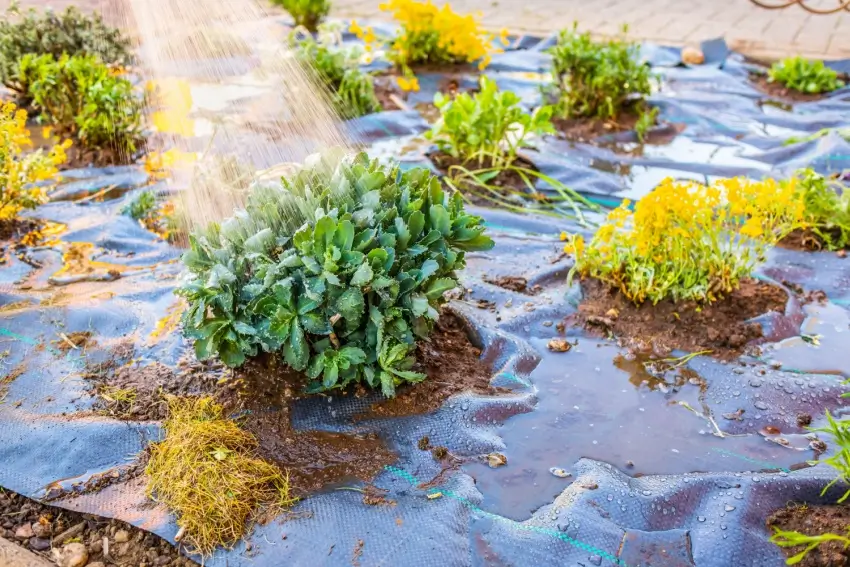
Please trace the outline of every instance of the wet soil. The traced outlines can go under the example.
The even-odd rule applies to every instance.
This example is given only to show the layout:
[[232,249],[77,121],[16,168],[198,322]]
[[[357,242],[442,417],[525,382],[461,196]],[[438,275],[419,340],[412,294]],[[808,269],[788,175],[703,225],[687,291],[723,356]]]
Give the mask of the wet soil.
[[[772,532],[776,528],[786,531],[795,531],[811,536],[829,533],[845,536],[850,525],[850,506],[843,505],[823,506],[814,506],[798,505],[792,503],[785,508],[774,513],[767,520],[768,531]],[[841,542],[827,542],[810,551],[798,565],[802,567],[836,567],[850,565],[850,549],[846,549]],[[804,550],[805,546],[782,548],[786,556],[790,557]]]
[[[793,250],[808,251],[820,251],[825,250],[826,244],[822,238],[810,230],[798,229],[792,232],[778,243],[780,247]],[[846,253],[842,250],[837,252],[840,257],[845,257]],[[834,237],[836,240],[840,238],[840,232],[836,230]]]
[[444,311],[436,325],[429,341],[422,341],[417,347],[417,364],[415,370],[427,374],[428,378],[419,384],[399,388],[396,397],[378,402],[358,418],[379,418],[421,414],[436,410],[451,396],[464,391],[470,391],[479,394],[494,395],[507,390],[490,386],[492,368],[481,356],[481,350],[470,341],[464,322],[449,312]]
[[375,76],[373,82],[376,96],[383,110],[388,111],[405,110],[407,94],[400,89],[396,83],[396,79],[394,75],[381,74]]
[[693,302],[674,303],[666,299],[655,305],[645,304],[639,307],[609,286],[593,279],[587,278],[581,281],[584,298],[577,313],[568,317],[567,324],[583,326],[604,336],[615,335],[624,345],[639,351],[665,355],[674,350],[692,352],[711,350],[713,356],[728,360],[740,355],[747,347],[763,337],[761,324],[746,321],[771,311],[783,314],[789,297],[780,287],[753,280],[743,280],[739,288],[725,298],[708,305],[701,306]]
[[553,123],[557,131],[567,140],[587,143],[591,143],[601,136],[624,132],[633,131],[640,117],[637,107],[631,106],[625,109],[616,120],[605,120],[594,117],[568,118],[553,118]]
[[59,549],[77,542],[84,545],[88,556],[88,565],[121,565],[145,567],[185,567],[198,565],[194,561],[180,556],[178,549],[159,537],[117,520],[109,520],[92,515],[78,513],[42,504],[10,491],[0,489],[0,537],[15,543],[52,562],[51,548]]
[[[501,170],[494,178],[484,181],[499,195],[494,195],[487,190],[463,181],[455,181],[459,187],[469,189],[463,192],[464,199],[475,205],[484,206],[493,206],[494,200],[503,201],[511,199],[516,192],[527,193],[529,197],[545,201],[547,197],[540,193],[529,193],[528,185],[519,173],[515,170]],[[471,171],[490,168],[492,164],[491,160],[486,160],[481,164],[474,162],[465,163],[460,159],[440,151],[427,155],[443,175],[451,177],[456,170],[452,170],[452,166],[462,166]],[[515,166],[536,171],[536,167],[528,161],[519,158],[514,162]],[[533,177],[529,180],[533,182]]]
[[816,94],[804,93],[789,88],[777,82],[769,82],[767,74],[753,73],[750,76],[752,84],[759,90],[770,97],[776,99],[786,102],[808,102],[821,100],[827,97],[830,93],[820,93]]

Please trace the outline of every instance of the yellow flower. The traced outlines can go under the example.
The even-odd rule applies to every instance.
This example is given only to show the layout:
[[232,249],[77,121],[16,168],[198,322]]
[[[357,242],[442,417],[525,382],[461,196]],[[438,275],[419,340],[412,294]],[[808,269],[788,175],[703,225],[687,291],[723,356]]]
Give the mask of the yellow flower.
[[400,76],[396,80],[399,87],[404,91],[419,91],[420,87],[417,79],[414,75],[408,78]]
[[363,33],[364,31],[362,27],[358,24],[356,20],[352,20],[350,26],[349,31],[354,34],[359,38]]
[[509,31],[507,28],[503,28],[500,32],[500,40],[503,45],[507,46],[510,42],[508,37],[509,33]]

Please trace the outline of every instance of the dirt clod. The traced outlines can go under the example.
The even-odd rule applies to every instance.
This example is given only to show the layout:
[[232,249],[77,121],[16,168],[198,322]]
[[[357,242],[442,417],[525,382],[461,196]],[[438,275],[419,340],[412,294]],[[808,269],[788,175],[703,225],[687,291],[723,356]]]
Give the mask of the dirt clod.
[[[585,326],[590,330],[602,330],[603,336],[612,333],[620,339],[624,346],[638,350],[666,355],[673,350],[692,352],[710,350],[714,356],[724,359],[731,359],[741,354],[745,347],[758,341],[763,335],[761,324],[746,321],[771,311],[784,314],[788,296],[783,289],[761,281],[743,280],[739,288],[726,297],[711,304],[701,306],[693,302],[674,303],[667,299],[653,305],[649,303],[637,306],[617,291],[597,280],[586,278],[581,282],[585,300],[580,304],[578,312],[569,318],[568,322]],[[617,309],[618,317],[614,319],[604,316],[612,309]]]
[[557,338],[550,340],[547,345],[548,349],[554,352],[567,352],[573,347],[570,343],[563,339]]
[[812,422],[812,415],[805,413],[799,413],[796,418],[798,426],[803,427],[810,425]]
[[421,450],[428,450],[430,447],[430,441],[428,436],[423,436],[418,442],[418,448]]
[[[767,520],[768,531],[773,532],[775,527],[785,531],[795,531],[812,536],[827,533],[846,535],[847,527],[850,523],[850,507],[840,505],[826,506],[816,506],[798,505],[793,503],[771,515]],[[850,564],[850,549],[845,549],[839,540],[823,543],[808,553],[798,565],[804,567],[844,566]],[[805,546],[782,548],[783,552],[788,558],[804,550]]]

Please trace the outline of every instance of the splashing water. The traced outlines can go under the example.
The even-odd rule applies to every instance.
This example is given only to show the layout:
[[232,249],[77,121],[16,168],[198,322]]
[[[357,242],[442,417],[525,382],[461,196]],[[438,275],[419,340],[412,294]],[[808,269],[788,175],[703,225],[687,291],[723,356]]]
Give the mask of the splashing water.
[[245,204],[246,192],[259,170],[270,176],[281,173],[281,164],[301,163],[306,156],[333,146],[349,149],[348,135],[332,106],[327,88],[312,70],[302,65],[287,46],[284,27],[266,15],[254,0],[122,0],[120,17],[128,29],[135,31],[141,62],[156,88],[151,94],[150,119],[159,132],[152,143],[175,149],[180,154],[199,154],[199,161],[176,162],[172,175],[175,185],[182,188],[178,208],[188,230],[223,220]]

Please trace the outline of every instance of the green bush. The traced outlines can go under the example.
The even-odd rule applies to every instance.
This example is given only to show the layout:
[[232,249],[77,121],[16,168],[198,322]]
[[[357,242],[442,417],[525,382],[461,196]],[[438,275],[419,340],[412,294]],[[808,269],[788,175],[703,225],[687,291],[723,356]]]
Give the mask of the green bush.
[[364,382],[392,397],[398,384],[421,381],[425,376],[413,371],[415,342],[428,336],[446,292],[458,286],[456,271],[465,266],[465,250],[487,250],[494,244],[484,233],[480,218],[465,214],[460,194],[445,194],[438,179],[422,168],[401,172],[397,166],[383,166],[362,154],[346,159],[339,150],[310,158],[305,166],[280,184],[255,185],[245,208],[220,225],[216,223],[190,236],[190,249],[183,257],[191,278],[177,291],[189,301],[183,320],[185,334],[195,339],[195,353],[202,359],[217,354],[228,366],[237,366],[261,352],[282,353],[288,366],[311,377],[311,391],[321,391]]
[[294,41],[298,59],[314,70],[331,91],[333,104],[339,114],[344,118],[353,118],[380,111],[382,107],[376,96],[372,76],[359,69],[359,51],[335,46],[328,41],[317,41],[309,36]]
[[516,160],[518,149],[528,146],[528,134],[555,133],[550,119],[554,109],[550,106],[539,107],[530,115],[520,106],[521,98],[511,91],[500,91],[494,81],[485,77],[480,78],[480,90],[477,94],[461,93],[452,99],[437,92],[434,101],[442,116],[426,134],[427,138],[434,141],[440,150],[464,162],[476,161],[479,166],[508,167]]
[[548,50],[553,60],[553,70],[559,95],[559,106],[565,118],[591,117],[606,120],[616,120],[628,106],[636,105],[640,113],[645,112],[644,98],[651,93],[654,77],[649,67],[639,59],[639,45],[621,40],[595,42],[588,33],[579,34],[575,27],[571,30],[563,30],[560,34],[556,45]]
[[138,221],[142,221],[150,218],[155,214],[157,207],[156,197],[153,191],[144,191],[137,196],[121,210],[122,214],[130,217]]
[[839,80],[837,72],[825,66],[822,61],[814,61],[798,57],[791,57],[774,63],[768,71],[768,81],[775,82],[802,93],[817,94],[832,91],[844,86],[844,82]]
[[804,205],[804,216],[805,230],[811,233],[816,239],[816,247],[822,247],[831,250],[839,250],[847,247],[850,242],[850,192],[848,188],[821,175],[810,169],[806,169],[798,172],[795,179],[797,189],[801,192]]
[[95,55],[109,65],[127,65],[132,59],[129,40],[121,35],[120,31],[105,24],[99,14],[87,15],[70,6],[64,13],[57,14],[50,10],[39,12],[33,9],[22,14],[14,3],[0,20],[0,81],[27,102],[29,88],[25,78],[19,75],[18,68],[20,60],[27,54],[40,55],[48,54],[58,58],[65,54],[72,55]]
[[317,30],[319,24],[328,14],[331,6],[329,0],[272,0],[272,3],[280,6],[289,13],[297,26],[303,26],[309,31],[313,32]]
[[57,60],[51,55],[25,55],[20,62],[19,74],[28,82],[33,106],[40,113],[39,120],[56,128],[59,135],[76,137],[84,148],[94,150],[112,148],[122,157],[128,157],[136,151],[141,137],[141,114],[142,102],[135,92],[132,83],[111,70],[95,56],[62,56]]

